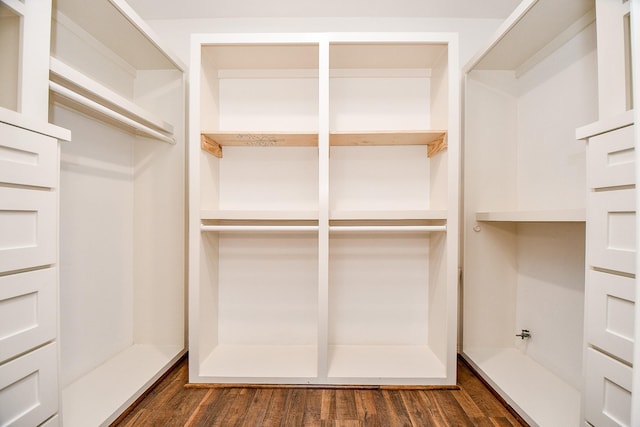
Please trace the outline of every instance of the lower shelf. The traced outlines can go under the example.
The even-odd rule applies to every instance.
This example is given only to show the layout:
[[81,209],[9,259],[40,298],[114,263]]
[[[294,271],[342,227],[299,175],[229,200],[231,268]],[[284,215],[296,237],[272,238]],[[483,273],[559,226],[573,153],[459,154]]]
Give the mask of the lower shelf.
[[514,348],[484,348],[482,349],[465,349],[463,356],[496,391],[531,425],[550,426],[580,426],[580,409],[581,393],[519,350]]
[[89,373],[63,389],[62,394],[62,416],[65,427],[109,425],[127,408],[151,385],[161,376],[185,353],[182,346],[133,345],[115,356]]
[[200,365],[200,376],[204,382],[251,383],[309,383],[311,379],[317,377],[317,350],[315,346],[309,345],[218,345]]
[[329,383],[380,384],[443,384],[446,376],[446,369],[443,363],[439,360],[428,346],[381,345],[377,346],[365,345],[335,345],[329,347],[329,367],[328,371]]

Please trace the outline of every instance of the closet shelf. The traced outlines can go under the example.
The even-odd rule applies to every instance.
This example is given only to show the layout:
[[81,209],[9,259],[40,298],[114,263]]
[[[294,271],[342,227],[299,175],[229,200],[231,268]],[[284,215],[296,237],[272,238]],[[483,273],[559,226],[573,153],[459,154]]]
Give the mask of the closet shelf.
[[[204,131],[201,135],[201,148],[217,157],[222,158],[222,147],[229,146],[269,147],[286,146],[318,146],[318,133],[278,132],[240,131]],[[442,130],[433,131],[371,131],[349,132],[331,132],[329,138],[331,146],[390,146],[423,145],[427,146],[427,153],[430,158],[447,148],[447,132]]]
[[490,222],[585,222],[586,216],[585,209],[568,209],[564,210],[549,210],[527,211],[490,211],[476,212],[476,220]]
[[54,57],[50,57],[50,80],[68,89],[96,102],[101,105],[155,130],[169,134],[173,134],[174,130],[172,125],[162,120],[133,102],[66,64],[62,61]]
[[447,210],[331,210],[329,219],[334,220],[418,220],[447,220]]
[[201,220],[210,220],[214,221],[218,220],[243,221],[307,221],[318,220],[318,210],[201,210]]
[[329,227],[330,232],[413,232],[446,232],[446,225],[334,225]]
[[332,132],[330,135],[330,145],[335,146],[383,146],[426,145],[428,156],[431,157],[447,148],[447,132],[443,130],[423,131],[372,131],[350,132]]
[[83,0],[58,0],[56,4],[56,14],[53,18],[58,21],[62,21],[65,25],[69,22],[85,31],[100,44],[113,52],[137,70],[161,69],[166,70],[173,69],[181,71],[186,69],[185,65],[161,43],[160,39],[151,28],[135,11],[125,0],[101,0],[92,2],[88,8]]
[[215,224],[213,225],[201,225],[201,231],[204,232],[237,231],[252,232],[316,232],[320,228],[316,225],[242,225],[238,224],[230,225],[221,225]]
[[295,146],[312,147],[318,145],[318,133],[284,132],[235,131],[206,131],[201,133],[201,148],[204,150],[217,157],[222,158],[222,146],[229,146],[268,147],[288,147]]
[[504,22],[484,49],[469,62],[465,68],[468,71],[472,69],[485,70],[514,70],[518,73],[522,72],[573,37],[594,20],[593,7],[593,1],[587,0],[568,0],[561,2],[553,0],[524,0]]

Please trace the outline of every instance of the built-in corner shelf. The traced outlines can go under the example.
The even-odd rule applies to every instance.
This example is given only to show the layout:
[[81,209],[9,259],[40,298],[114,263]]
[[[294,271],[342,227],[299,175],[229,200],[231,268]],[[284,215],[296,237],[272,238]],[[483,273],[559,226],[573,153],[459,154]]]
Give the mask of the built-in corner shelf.
[[476,220],[487,222],[585,222],[586,215],[584,209],[568,209],[564,210],[548,210],[526,211],[490,211],[476,212]]

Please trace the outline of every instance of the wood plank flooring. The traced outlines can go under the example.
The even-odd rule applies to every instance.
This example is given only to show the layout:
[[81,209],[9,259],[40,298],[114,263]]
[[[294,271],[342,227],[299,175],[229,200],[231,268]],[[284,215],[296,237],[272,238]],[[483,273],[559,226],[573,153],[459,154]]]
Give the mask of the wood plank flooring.
[[433,426],[437,427],[458,426],[502,427],[527,425],[518,417],[513,415],[479,379],[462,360],[458,360],[458,389],[438,390],[400,389],[371,389],[361,390],[334,388],[185,388],[188,376],[186,358],[179,364],[127,413],[112,425],[119,427],[146,426],[240,426],[255,427],[259,426],[360,427]]

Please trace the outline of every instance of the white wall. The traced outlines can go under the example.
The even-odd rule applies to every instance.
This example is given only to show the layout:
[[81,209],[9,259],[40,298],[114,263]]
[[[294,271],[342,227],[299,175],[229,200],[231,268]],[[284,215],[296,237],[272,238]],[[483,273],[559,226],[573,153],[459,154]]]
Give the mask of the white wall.
[[134,137],[118,128],[84,118],[82,114],[57,105],[52,108],[52,119],[56,124],[72,131],[73,141],[62,143],[60,181],[60,299],[61,384],[66,386],[130,345],[133,340],[133,306],[132,302],[133,276],[133,183],[132,144]]
[[374,32],[458,32],[460,37],[460,62],[463,66],[470,58],[489,38],[495,31],[502,20],[498,19],[463,19],[441,18],[297,18],[238,18],[236,19],[202,19],[154,20],[148,21],[149,25],[166,41],[166,45],[171,49],[187,64],[189,63],[189,41],[191,33],[206,33],[249,32],[253,33],[268,32],[351,32],[355,31]]

